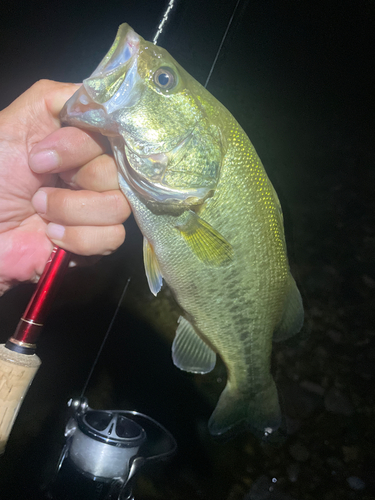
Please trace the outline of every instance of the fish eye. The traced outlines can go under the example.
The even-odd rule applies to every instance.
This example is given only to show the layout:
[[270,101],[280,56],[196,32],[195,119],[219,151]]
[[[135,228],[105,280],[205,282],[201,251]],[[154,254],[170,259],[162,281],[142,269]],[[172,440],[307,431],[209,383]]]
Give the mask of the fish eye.
[[173,71],[169,68],[165,67],[160,67],[154,74],[153,78],[154,82],[160,89],[165,90],[169,90],[176,86],[177,81],[176,77]]

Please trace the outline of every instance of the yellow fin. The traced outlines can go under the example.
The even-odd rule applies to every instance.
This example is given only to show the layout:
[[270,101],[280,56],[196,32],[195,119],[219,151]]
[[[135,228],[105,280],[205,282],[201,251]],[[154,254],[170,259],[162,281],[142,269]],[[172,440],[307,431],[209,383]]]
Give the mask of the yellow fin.
[[154,250],[152,246],[144,236],[143,245],[143,249],[144,263],[146,275],[149,286],[152,293],[156,296],[160,290],[162,286],[162,282],[163,278],[161,272]]
[[198,258],[199,259],[206,264],[213,266],[220,266],[228,264],[229,262],[233,260],[233,249],[229,242],[217,231],[210,225],[193,212],[192,212],[185,224],[177,227],[187,243]]

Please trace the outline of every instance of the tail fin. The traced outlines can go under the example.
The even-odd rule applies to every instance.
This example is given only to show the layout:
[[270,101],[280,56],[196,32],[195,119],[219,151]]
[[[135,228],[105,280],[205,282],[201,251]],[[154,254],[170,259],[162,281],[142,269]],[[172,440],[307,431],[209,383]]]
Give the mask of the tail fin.
[[281,416],[276,385],[271,377],[268,386],[251,397],[246,398],[244,395],[232,390],[228,383],[220,397],[217,405],[213,413],[210,418],[208,426],[211,435],[220,436],[242,423],[245,423],[251,430],[260,432],[262,436],[267,436],[277,429],[281,423]]

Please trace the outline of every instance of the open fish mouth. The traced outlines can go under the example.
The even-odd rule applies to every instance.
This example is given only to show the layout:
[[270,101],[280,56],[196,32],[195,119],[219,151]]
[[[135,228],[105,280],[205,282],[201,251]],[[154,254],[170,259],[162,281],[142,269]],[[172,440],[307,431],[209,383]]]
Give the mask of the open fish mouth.
[[[202,134],[199,123],[190,122],[187,128],[173,131],[169,134],[148,128],[142,121],[134,118],[137,112],[138,106],[147,87],[138,70],[141,66],[140,55],[147,49],[142,38],[134,32],[128,24],[122,24],[119,29],[114,43],[95,71],[84,81],[82,86],[66,103],[60,115],[61,120],[65,124],[99,132],[109,138],[124,180],[147,202],[189,207],[203,203],[206,198],[212,195],[217,183],[216,166],[220,164],[216,158],[203,163],[203,167],[196,161],[192,167],[192,159],[197,148],[203,149],[204,144],[198,144]],[[214,167],[206,164],[216,163]]]
[[[108,115],[122,108],[130,107],[137,101],[139,96],[136,90],[136,83],[139,78],[138,73],[138,62],[137,57],[140,45],[140,37],[126,24],[120,26],[115,41],[110,50],[89,78],[83,80],[83,84],[88,96],[94,103],[102,105]],[[89,100],[85,101],[84,96],[81,96],[79,100],[84,105],[88,104]]]
[[109,116],[117,111],[131,107],[138,101],[140,94],[137,84],[139,79],[137,57],[140,45],[140,37],[126,24],[122,24],[119,29],[115,40],[110,50],[90,77],[84,80],[81,87],[65,104],[60,114],[61,123],[79,126],[99,131],[105,135],[112,135],[119,132],[115,121]]
[[[60,114],[60,118],[63,124],[84,128],[99,132],[106,136],[122,135],[126,140],[129,151],[140,157],[151,157],[157,154],[162,154],[167,142],[163,139],[159,145],[143,139],[137,134],[137,130],[127,122],[126,115],[129,109],[135,106],[141,98],[142,92],[142,83],[138,71],[138,57],[141,45],[141,39],[128,24],[122,24],[119,29],[115,40],[111,48],[95,70],[89,77],[83,80],[83,84],[77,91],[65,104]],[[184,139],[168,137],[168,151],[177,148]]]

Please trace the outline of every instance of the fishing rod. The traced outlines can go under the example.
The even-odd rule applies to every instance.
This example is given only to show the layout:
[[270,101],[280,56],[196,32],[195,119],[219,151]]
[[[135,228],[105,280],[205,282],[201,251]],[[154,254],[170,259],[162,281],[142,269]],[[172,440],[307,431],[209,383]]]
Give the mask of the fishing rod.
[[18,324],[15,332],[6,343],[0,345],[0,455],[4,452],[8,439],[22,402],[33,379],[41,363],[40,358],[35,354],[36,344],[46,318],[71,258],[71,253],[55,245],[47,262],[34,293],[31,298],[27,307]]

